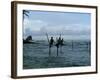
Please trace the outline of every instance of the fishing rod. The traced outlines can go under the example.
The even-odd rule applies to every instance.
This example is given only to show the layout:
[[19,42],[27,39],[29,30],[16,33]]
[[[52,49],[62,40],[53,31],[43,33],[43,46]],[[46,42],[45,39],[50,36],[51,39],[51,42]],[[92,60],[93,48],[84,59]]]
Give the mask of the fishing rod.
[[49,45],[49,57],[51,55],[51,51],[50,44],[49,38],[47,32],[46,35]]
[[49,44],[49,41],[50,43],[49,38],[47,32],[46,35],[47,38]]

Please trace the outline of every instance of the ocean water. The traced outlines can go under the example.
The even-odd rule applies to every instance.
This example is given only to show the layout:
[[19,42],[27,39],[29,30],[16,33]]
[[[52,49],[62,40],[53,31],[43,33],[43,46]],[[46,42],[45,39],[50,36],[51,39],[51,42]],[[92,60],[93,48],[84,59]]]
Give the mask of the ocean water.
[[49,56],[49,49],[48,45],[49,46],[47,41],[45,40],[33,40],[36,42],[32,44],[23,44],[23,69],[30,69],[45,68],[52,68],[67,67],[75,67],[86,66],[90,66],[91,64],[91,42],[88,40],[74,40],[64,41],[64,45],[62,47],[62,52],[59,47],[58,56],[57,55],[57,49],[55,45],[53,45],[51,49],[51,53]]

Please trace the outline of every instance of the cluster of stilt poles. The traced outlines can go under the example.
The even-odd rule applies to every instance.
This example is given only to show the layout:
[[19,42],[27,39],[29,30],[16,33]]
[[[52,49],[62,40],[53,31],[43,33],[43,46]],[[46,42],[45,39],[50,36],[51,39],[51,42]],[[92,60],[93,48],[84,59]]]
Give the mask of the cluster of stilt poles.
[[[56,38],[56,43],[53,38],[52,36],[49,40],[48,34],[46,33],[47,38],[49,45],[49,56],[51,56],[51,48],[54,46],[52,45],[56,46],[57,50],[57,57],[59,54],[59,47],[60,49],[60,53],[62,53],[63,40],[63,38],[61,38],[61,33],[59,37],[60,38]],[[54,45],[54,43],[55,43],[55,44]]]
[[[59,56],[59,50],[60,48],[60,53],[64,53],[62,51],[62,46],[64,45],[63,41],[64,42],[62,37],[61,39],[61,33],[58,39],[57,37],[55,42],[52,36],[49,40],[48,34],[46,33],[47,38],[49,45],[49,56],[51,56],[51,48],[54,46],[56,46],[57,50],[56,48],[57,52],[57,56]],[[84,44],[87,45],[87,48],[89,51],[90,54],[90,44],[88,43]],[[73,51],[74,49],[74,43],[73,40],[71,46],[73,47],[71,47]],[[54,43],[55,43],[55,44],[54,45]]]

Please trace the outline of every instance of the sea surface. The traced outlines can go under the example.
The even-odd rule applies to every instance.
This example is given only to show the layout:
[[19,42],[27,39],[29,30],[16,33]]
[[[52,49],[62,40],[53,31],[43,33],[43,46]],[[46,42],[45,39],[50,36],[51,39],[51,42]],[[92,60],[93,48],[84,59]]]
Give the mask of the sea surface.
[[48,41],[46,40],[34,40],[34,43],[32,44],[23,44],[23,69],[30,69],[45,68],[53,68],[68,67],[75,67],[86,66],[90,66],[91,64],[91,42],[88,40],[66,40],[64,41],[64,45],[62,47],[62,51],[61,48],[59,48],[58,55],[57,57],[57,48],[54,43],[53,47],[52,45],[51,52],[50,56],[49,54],[49,48]]

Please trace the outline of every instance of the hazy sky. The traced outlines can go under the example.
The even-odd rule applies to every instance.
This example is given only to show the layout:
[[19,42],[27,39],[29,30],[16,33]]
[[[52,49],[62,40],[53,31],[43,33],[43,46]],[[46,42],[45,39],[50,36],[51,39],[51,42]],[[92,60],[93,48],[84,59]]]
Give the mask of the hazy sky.
[[54,12],[48,11],[50,12],[42,11],[32,11],[28,10],[29,12],[29,17],[25,16],[23,21],[24,25],[23,31],[24,35],[24,36],[33,35],[31,36],[45,35],[46,31],[49,35],[55,35],[59,34],[71,36],[75,36],[73,37],[77,36],[86,35],[84,36],[89,37],[90,35],[91,18],[91,14],[87,13],[83,13],[67,12]]

